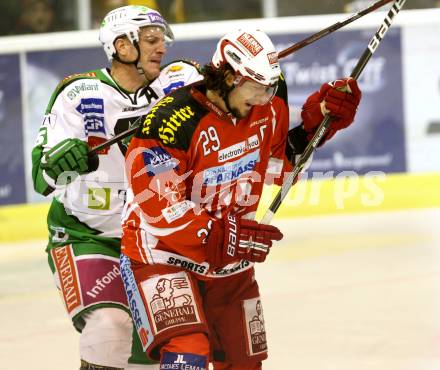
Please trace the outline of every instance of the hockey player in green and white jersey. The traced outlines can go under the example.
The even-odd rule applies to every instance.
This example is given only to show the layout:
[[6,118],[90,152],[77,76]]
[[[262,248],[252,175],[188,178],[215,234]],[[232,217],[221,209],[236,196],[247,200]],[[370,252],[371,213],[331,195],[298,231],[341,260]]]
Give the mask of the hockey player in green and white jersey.
[[96,155],[89,155],[89,149],[136,124],[139,117],[146,114],[159,99],[174,89],[202,79],[194,65],[181,61],[172,63],[161,70],[160,64],[166,51],[166,44],[174,39],[172,31],[159,13],[146,7],[126,6],[111,11],[102,22],[99,38],[111,63],[111,69],[102,69],[70,76],[62,80],[51,97],[32,155],[34,188],[41,194],[54,197],[48,215],[49,240],[47,249],[49,264],[68,313],[80,335],[81,369],[158,369],[157,365],[139,365],[149,363],[137,336],[133,334],[133,322],[129,314],[129,304],[135,313],[134,301],[127,300],[119,271],[120,240],[121,234],[120,218],[125,199],[124,160],[126,146],[122,143],[103,150]]

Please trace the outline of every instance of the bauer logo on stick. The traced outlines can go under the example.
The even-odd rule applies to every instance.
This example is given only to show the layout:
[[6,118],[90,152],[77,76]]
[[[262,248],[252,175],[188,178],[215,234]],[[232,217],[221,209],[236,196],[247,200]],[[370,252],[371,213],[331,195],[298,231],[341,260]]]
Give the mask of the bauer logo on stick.
[[383,38],[391,25],[393,19],[402,8],[406,0],[399,0],[394,3],[389,12],[386,16],[380,28],[376,33],[373,38],[369,43],[368,48],[372,54],[374,53]]

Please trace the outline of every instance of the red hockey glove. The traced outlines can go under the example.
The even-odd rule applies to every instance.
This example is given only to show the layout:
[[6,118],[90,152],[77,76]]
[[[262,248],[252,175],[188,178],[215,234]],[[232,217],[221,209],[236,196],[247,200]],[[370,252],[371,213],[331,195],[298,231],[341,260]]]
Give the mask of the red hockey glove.
[[361,92],[358,86],[357,81],[351,78],[346,78],[323,84],[320,89],[309,97],[303,106],[301,115],[303,122],[304,129],[307,133],[307,139],[310,140],[324,117],[324,114],[328,114],[333,118],[330,124],[328,131],[320,145],[331,138],[336,132],[349,126],[354,120],[357,108],[361,99]]
[[281,240],[283,236],[279,229],[274,226],[262,224],[252,220],[246,220],[228,213],[224,219],[214,222],[208,238],[207,249],[207,260],[211,267],[215,268],[224,266],[230,263],[237,262],[243,259],[253,262],[263,262],[270,250],[273,240]]

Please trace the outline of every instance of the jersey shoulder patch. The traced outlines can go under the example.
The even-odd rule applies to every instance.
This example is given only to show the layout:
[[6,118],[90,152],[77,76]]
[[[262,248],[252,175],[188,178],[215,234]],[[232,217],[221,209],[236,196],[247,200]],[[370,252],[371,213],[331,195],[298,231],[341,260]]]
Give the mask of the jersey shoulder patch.
[[60,82],[54,91],[49,102],[46,113],[50,112],[55,101],[60,94],[65,94],[68,101],[75,101],[80,96],[90,97],[89,96],[97,95],[101,85],[101,80],[105,77],[100,70],[89,71],[89,72],[74,74],[66,77],[62,80]]
[[200,120],[207,114],[208,110],[200,105],[190,94],[191,87],[185,87],[171,93],[158,102],[143,119],[143,122],[138,131],[135,137],[144,138],[154,138],[158,140],[165,146],[186,150],[188,149],[191,143],[192,136]]
[[73,74],[68,76],[67,76],[60,81],[56,89],[57,90],[62,90],[68,85],[78,80],[100,79],[100,75],[103,73],[99,70],[94,70],[89,72]]

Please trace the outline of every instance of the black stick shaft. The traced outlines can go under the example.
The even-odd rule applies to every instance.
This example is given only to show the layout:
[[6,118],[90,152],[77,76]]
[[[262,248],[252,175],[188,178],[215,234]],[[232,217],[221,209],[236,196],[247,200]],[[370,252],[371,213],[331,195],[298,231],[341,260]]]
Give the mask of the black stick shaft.
[[132,127],[127,130],[116,135],[112,138],[102,143],[95,146],[89,151],[89,155],[97,153],[103,149],[104,149],[116,143],[133,134],[138,130],[139,124],[140,119],[138,119],[133,123]]
[[[295,180],[302,170],[326,132],[330,124],[331,120],[330,116],[326,115],[309,143],[292,171],[284,181],[283,185],[275,197],[262,219],[261,223],[269,224],[277,210],[278,210],[293,184]],[[394,18],[402,8],[406,0],[395,0],[395,1],[390,10],[387,14],[380,27],[373,37],[357,63],[351,74],[352,79],[353,78],[357,80],[382,40],[385,34],[389,29]]]
[[[351,23],[363,16],[370,13],[386,4],[394,0],[379,0],[368,7],[349,17],[343,21],[334,24],[308,37],[281,51],[278,55],[279,59],[283,58],[304,47],[309,45],[335,31]],[[101,150],[106,148],[116,143],[133,134],[139,125],[136,126],[115,136],[111,139],[92,148],[90,152],[92,154],[97,153]]]

